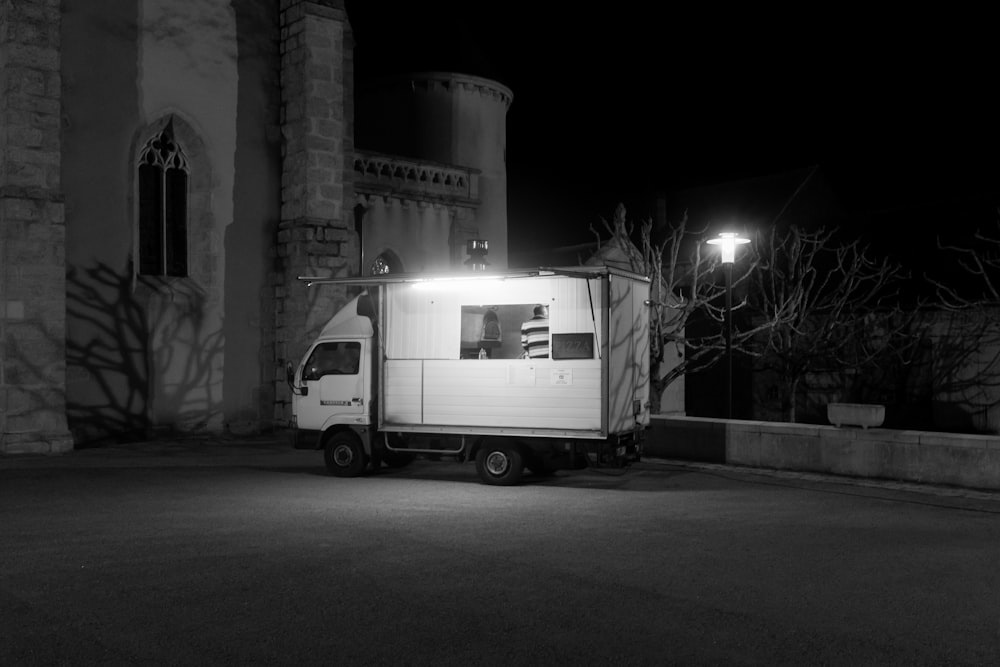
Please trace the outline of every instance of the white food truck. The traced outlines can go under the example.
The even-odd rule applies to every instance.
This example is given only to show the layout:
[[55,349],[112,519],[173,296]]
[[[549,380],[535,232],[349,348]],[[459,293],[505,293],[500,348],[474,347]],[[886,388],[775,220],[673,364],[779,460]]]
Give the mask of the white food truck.
[[349,477],[385,466],[402,466],[414,458],[474,460],[481,481],[497,486],[520,483],[525,468],[538,475],[587,466],[622,467],[640,458],[644,433],[649,424],[649,280],[610,266],[436,275],[388,275],[359,278],[300,278],[309,284],[352,285],[364,290],[331,318],[297,365],[288,364],[297,448],[324,450],[326,466],[334,476]]

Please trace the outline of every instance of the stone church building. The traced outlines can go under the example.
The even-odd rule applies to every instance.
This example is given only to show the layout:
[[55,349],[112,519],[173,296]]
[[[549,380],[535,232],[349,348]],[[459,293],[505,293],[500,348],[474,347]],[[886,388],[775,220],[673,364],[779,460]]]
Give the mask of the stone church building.
[[507,267],[505,134],[511,91],[497,82],[464,74],[423,72],[355,87],[351,23],[342,0],[0,0],[0,445],[0,452],[57,452],[107,437],[141,438],[162,430],[251,432],[282,425],[289,415],[283,369],[286,360],[296,360],[317,330],[350,295],[341,287],[305,287],[299,275],[351,276],[377,272],[460,270],[467,259],[467,241],[488,240],[490,269]]

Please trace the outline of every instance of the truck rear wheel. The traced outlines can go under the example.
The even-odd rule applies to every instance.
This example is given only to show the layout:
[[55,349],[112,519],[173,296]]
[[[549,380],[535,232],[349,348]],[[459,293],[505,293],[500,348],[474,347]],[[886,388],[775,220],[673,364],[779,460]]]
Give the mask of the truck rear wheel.
[[349,432],[340,432],[332,435],[326,441],[324,451],[324,457],[327,468],[331,474],[337,477],[354,477],[360,475],[364,470],[366,463],[362,444],[354,434]]
[[491,485],[514,485],[520,482],[524,468],[524,458],[519,448],[508,441],[494,444],[486,443],[478,451],[476,455],[476,468],[481,480],[485,483]]

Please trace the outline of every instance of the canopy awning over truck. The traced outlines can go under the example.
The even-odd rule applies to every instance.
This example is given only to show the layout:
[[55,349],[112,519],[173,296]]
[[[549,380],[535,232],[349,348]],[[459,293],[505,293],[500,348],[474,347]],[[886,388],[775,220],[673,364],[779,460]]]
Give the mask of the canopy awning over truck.
[[536,269],[524,269],[501,272],[474,272],[466,271],[446,273],[392,274],[344,277],[299,276],[299,280],[306,282],[310,286],[316,284],[355,285],[359,286],[404,283],[461,280],[503,280],[544,276],[562,276],[578,278],[593,278],[606,275],[615,275],[649,283],[648,277],[616,267],[604,265],[600,266],[540,267]]

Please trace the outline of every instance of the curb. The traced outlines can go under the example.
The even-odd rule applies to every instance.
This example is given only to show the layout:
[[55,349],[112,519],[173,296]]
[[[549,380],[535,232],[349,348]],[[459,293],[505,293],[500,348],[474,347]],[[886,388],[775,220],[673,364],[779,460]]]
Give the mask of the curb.
[[835,484],[854,487],[861,487],[947,497],[981,500],[1000,501],[1000,491],[898,481],[889,479],[880,479],[853,477],[827,474],[713,463],[706,463],[681,460],[643,457],[641,464],[687,469],[708,472],[753,476],[760,476],[788,480],[798,480],[812,483]]

